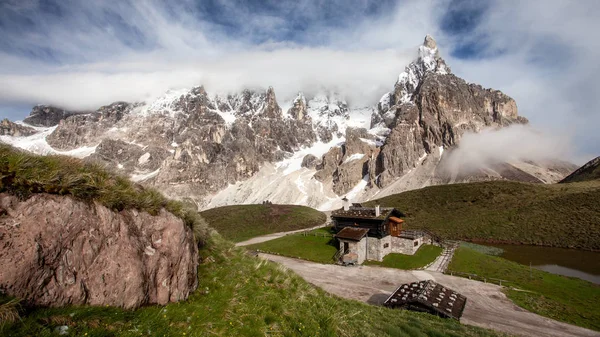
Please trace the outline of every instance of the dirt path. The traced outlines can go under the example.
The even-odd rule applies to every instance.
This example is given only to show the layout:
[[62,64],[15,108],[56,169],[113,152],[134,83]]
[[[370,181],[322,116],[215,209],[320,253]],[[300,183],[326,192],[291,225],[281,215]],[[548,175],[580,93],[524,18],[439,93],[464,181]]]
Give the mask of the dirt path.
[[500,286],[442,274],[437,272],[420,270],[408,271],[387,268],[366,266],[348,267],[333,265],[327,265],[268,254],[259,254],[264,258],[282,264],[297,273],[307,281],[331,293],[341,297],[358,300],[372,304],[379,305],[402,283],[431,279],[463,294],[468,298],[461,322],[467,324],[492,329],[510,334],[526,336],[600,336],[600,333],[553,320],[529,312],[517,306],[509,300],[501,290]]
[[[324,227],[327,225],[327,222],[314,227],[308,228],[292,231],[282,232],[269,234],[257,237],[244,241],[236,243],[236,246],[246,246],[250,245],[264,242],[279,238],[287,235],[301,232],[309,230],[312,230]],[[327,218],[329,220],[330,211],[325,211]]]
[[447,268],[449,264],[452,259],[455,249],[454,247],[445,247],[443,251],[436,259],[436,260],[429,265],[425,269],[426,271],[430,271],[443,273]]

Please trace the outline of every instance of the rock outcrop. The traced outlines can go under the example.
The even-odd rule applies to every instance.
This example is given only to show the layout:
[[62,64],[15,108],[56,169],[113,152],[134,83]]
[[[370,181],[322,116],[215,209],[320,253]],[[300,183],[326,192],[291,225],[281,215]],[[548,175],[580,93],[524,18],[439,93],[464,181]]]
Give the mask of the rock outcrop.
[[84,304],[117,306],[127,308],[134,308],[147,304],[164,304],[186,299],[197,286],[198,251],[193,236],[192,230],[185,226],[182,220],[163,210],[156,216],[133,210],[128,210],[116,213],[97,203],[91,204],[75,200],[69,197],[43,194],[37,194],[25,201],[20,201],[14,196],[2,193],[0,197],[0,274],[0,289],[7,294],[21,298],[34,305],[48,306],[79,305]]
[[38,105],[33,108],[28,117],[22,121],[26,123],[34,126],[43,127],[49,127],[57,125],[61,121],[69,116],[82,113],[83,112],[68,111],[57,107],[45,105]]
[[405,71],[400,75],[393,92],[384,96],[378,106],[378,113],[372,119],[372,123],[382,123],[391,129],[378,157],[375,175],[379,178],[375,181],[379,187],[384,187],[416,166],[422,157],[444,148],[450,148],[456,145],[465,132],[478,132],[485,127],[501,127],[516,123],[523,124],[529,122],[518,114],[517,107],[514,100],[501,92],[493,89],[485,89],[478,85],[469,83],[451,73],[450,69],[439,55],[435,41],[428,35],[419,50],[419,58],[408,66]]
[[3,119],[0,123],[0,136],[24,137],[32,135],[38,132],[33,128],[17,124],[12,122],[7,119]]
[[346,142],[340,147],[335,147],[322,156],[321,164],[316,166],[317,171],[314,177],[322,183],[331,179],[333,186],[333,190],[337,195],[342,195],[348,192],[364,179],[370,182],[375,178],[369,173],[374,172],[375,164],[375,159],[379,152],[374,136],[368,133],[366,129],[347,128],[345,136]]
[[100,139],[104,137],[105,133],[124,117],[128,113],[135,107],[135,104],[131,104],[123,102],[117,102],[100,108],[96,111],[85,114],[79,114],[67,116],[60,120],[56,130],[46,138],[47,142],[54,148],[61,150],[69,150],[83,146],[93,144],[97,144]]
[[301,167],[303,167],[311,169],[316,168],[320,163],[320,162],[319,158],[311,154],[307,154],[303,159],[301,165]]

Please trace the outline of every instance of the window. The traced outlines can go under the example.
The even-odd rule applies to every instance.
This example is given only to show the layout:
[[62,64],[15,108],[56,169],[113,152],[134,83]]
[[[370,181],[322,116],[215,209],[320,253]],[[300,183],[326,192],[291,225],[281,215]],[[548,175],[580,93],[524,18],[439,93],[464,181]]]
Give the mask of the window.
[[383,247],[384,248],[388,248],[389,247],[389,243],[385,243]]
[[418,240],[416,240],[415,239],[414,244],[415,247],[418,246]]

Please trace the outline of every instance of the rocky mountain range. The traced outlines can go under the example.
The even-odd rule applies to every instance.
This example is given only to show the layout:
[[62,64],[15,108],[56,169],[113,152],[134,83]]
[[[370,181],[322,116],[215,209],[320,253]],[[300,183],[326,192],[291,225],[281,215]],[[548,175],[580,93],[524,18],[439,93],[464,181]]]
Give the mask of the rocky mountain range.
[[591,160],[576,170],[559,182],[561,183],[565,183],[586,181],[595,180],[600,180],[600,156]]
[[0,140],[39,153],[58,153],[77,156],[100,162],[140,183],[157,187],[170,197],[192,199],[202,208],[226,204],[259,202],[265,200],[281,203],[304,204],[323,209],[336,207],[344,194],[356,200],[382,196],[428,185],[478,180],[505,179],[547,183],[558,181],[575,168],[572,164],[558,161],[497,163],[468,172],[444,170],[444,158],[458,145],[463,134],[529,122],[518,114],[516,102],[502,92],[469,83],[453,74],[450,68],[440,56],[435,41],[428,35],[419,49],[417,58],[399,76],[392,90],[384,95],[375,106],[351,107],[344,98],[333,92],[324,92],[310,97],[300,93],[290,102],[278,103],[274,88],[269,87],[265,92],[247,90],[234,94],[210,94],[201,86],[189,90],[171,91],[151,103],[116,102],[93,111],[68,111],[48,106],[36,106],[22,123],[3,121],[0,127]]

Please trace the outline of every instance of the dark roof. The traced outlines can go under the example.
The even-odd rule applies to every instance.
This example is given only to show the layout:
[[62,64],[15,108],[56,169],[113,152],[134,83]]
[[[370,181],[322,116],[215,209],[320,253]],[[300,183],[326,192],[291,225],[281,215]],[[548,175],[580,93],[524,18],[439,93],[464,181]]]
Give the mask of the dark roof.
[[368,233],[369,229],[363,228],[345,227],[336,234],[335,237],[341,239],[345,239],[350,240],[359,241]]
[[390,213],[395,209],[393,208],[380,208],[380,215],[376,216],[375,208],[363,207],[352,207],[347,211],[343,209],[333,210],[330,217],[345,218],[373,219],[381,220],[385,220]]
[[384,303],[384,306],[395,308],[405,308],[410,309],[415,307],[426,307],[430,312],[445,317],[453,318],[459,321],[466,303],[466,297],[431,280],[402,284]]

